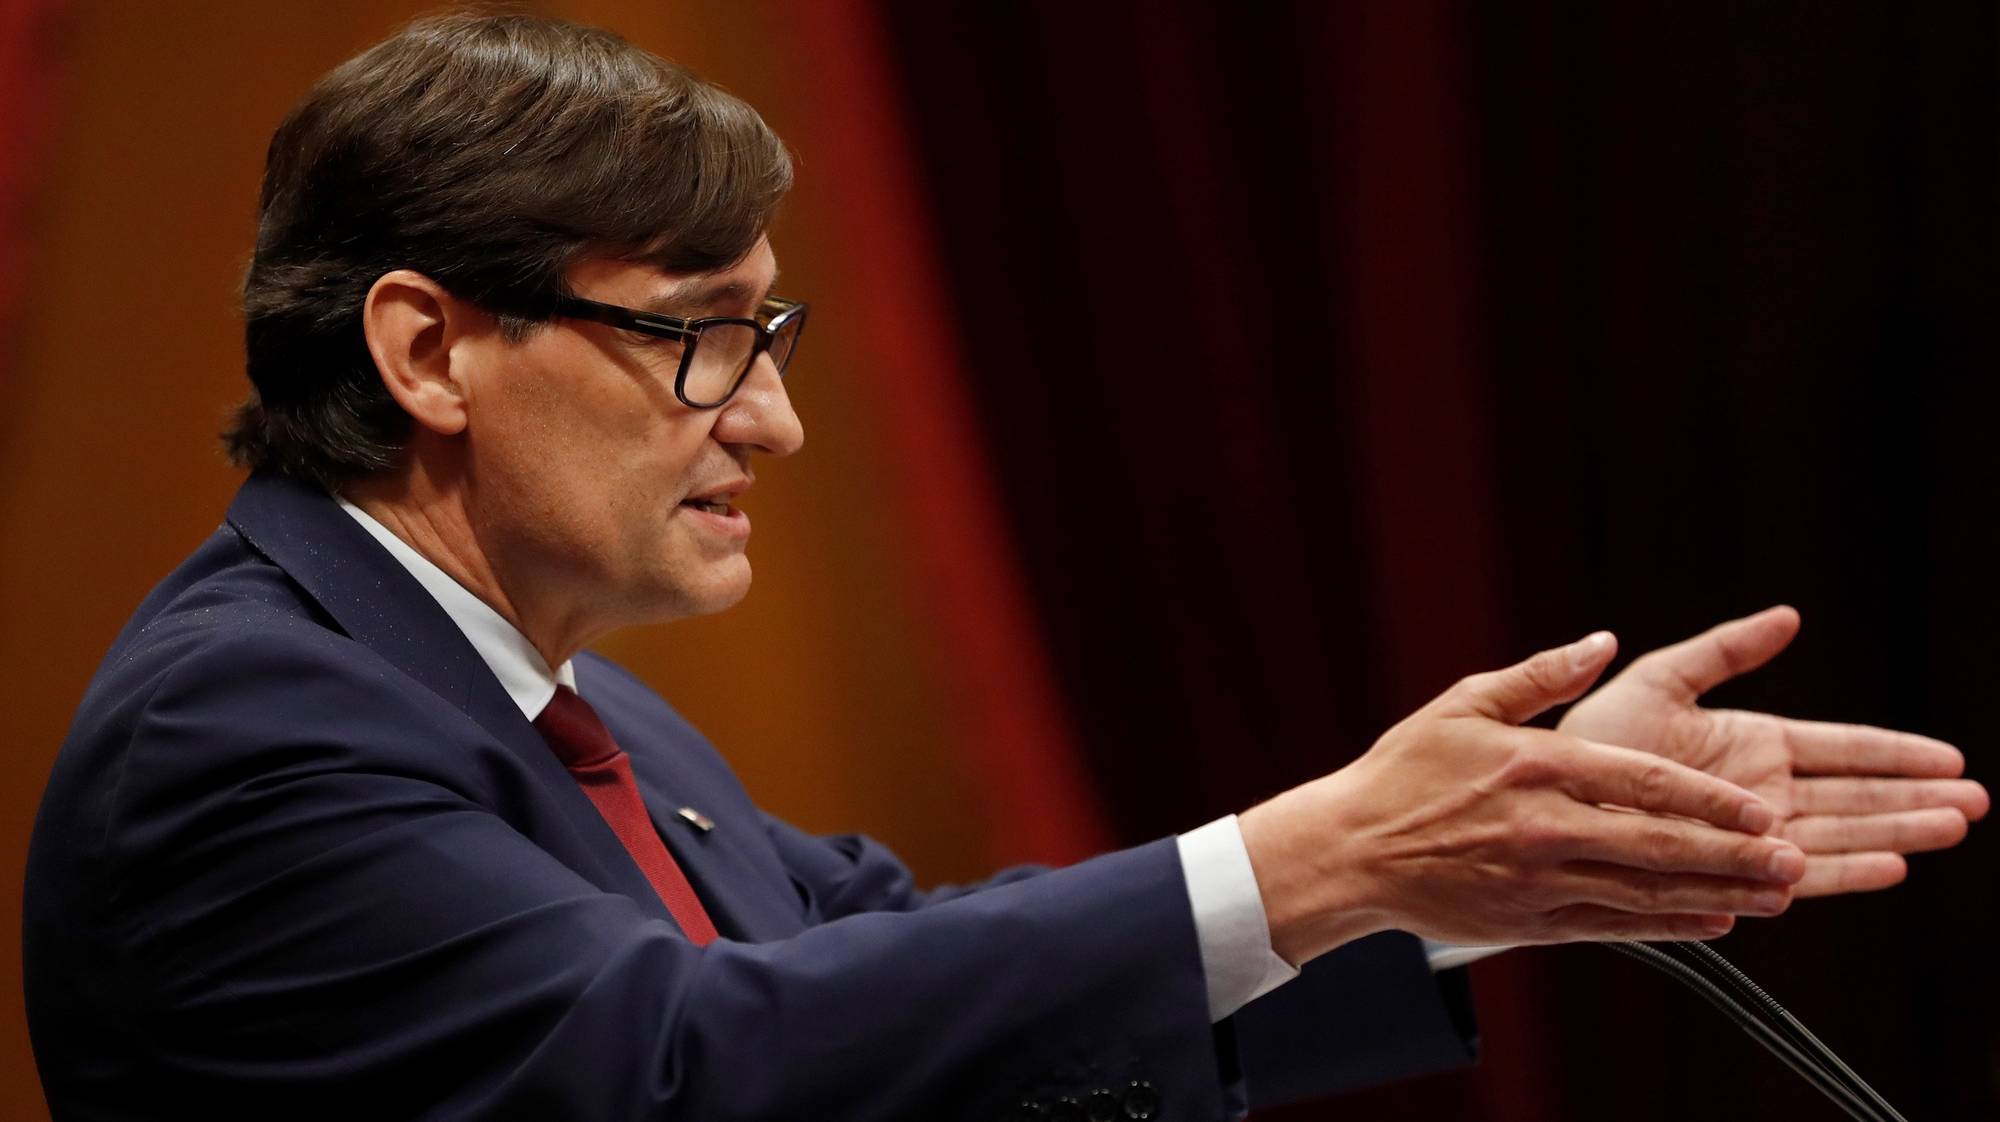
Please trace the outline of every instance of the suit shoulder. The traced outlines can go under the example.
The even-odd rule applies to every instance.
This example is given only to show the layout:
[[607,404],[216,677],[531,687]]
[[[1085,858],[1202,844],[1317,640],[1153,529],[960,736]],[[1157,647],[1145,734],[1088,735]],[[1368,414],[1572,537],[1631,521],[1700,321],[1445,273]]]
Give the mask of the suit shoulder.
[[398,750],[414,741],[411,728],[453,726],[457,710],[410,679],[376,652],[346,635],[277,567],[247,552],[242,558],[158,592],[147,618],[135,620],[111,651],[84,695],[51,777],[52,794],[74,773],[128,776],[135,754],[173,742],[178,767],[200,767],[277,752],[317,739],[327,751],[369,755]]
[[145,701],[166,686],[183,688],[206,681],[222,681],[244,690],[283,674],[293,682],[305,677],[342,677],[359,673],[378,678],[387,665],[338,630],[273,565],[238,564],[175,588],[130,625],[107,655],[78,709],[79,726],[94,717]]
[[234,529],[224,525],[149,593],[110,649],[99,675],[129,664],[167,664],[204,647],[290,633],[306,637],[316,632],[337,638],[337,629],[282,569],[248,548]]
[[426,777],[451,786],[447,752],[422,753],[463,732],[447,702],[426,693],[373,652],[322,621],[264,571],[232,569],[183,584],[123,636],[94,676],[51,768],[36,821],[29,859],[36,883],[46,886],[71,882],[98,884],[145,852],[164,849],[160,832],[125,831],[120,823],[158,820],[182,807],[189,821],[278,780],[344,769]]

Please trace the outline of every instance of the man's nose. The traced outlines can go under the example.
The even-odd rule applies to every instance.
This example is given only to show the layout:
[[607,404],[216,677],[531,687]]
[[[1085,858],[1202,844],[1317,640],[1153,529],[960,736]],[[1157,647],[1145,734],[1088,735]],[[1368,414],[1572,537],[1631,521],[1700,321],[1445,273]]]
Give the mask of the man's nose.
[[723,443],[742,444],[771,455],[782,456],[798,451],[804,440],[803,426],[791,404],[783,378],[768,354],[759,354],[744,382],[725,405],[713,431],[714,438]]

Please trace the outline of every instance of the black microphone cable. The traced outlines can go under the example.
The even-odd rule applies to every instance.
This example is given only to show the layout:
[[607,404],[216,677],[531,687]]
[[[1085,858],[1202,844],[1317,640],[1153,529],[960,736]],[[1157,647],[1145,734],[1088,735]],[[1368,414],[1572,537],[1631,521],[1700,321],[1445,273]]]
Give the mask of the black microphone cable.
[[[1709,946],[1693,942],[1654,944],[1634,942],[1602,943],[1607,949],[1646,963],[1687,985],[1859,1122],[1904,1122],[1908,1121],[1761,988]],[[1773,1019],[1766,1022],[1758,1008]]]
[[1762,1007],[1774,1025],[1820,1058],[1823,1066],[1842,1077],[1849,1086],[1869,1098],[1880,1112],[1899,1122],[1903,1122],[1902,1117],[1893,1107],[1789,1012],[1740,969],[1707,944],[1695,941],[1684,941],[1671,944],[1739,993],[1748,995],[1756,1005]]

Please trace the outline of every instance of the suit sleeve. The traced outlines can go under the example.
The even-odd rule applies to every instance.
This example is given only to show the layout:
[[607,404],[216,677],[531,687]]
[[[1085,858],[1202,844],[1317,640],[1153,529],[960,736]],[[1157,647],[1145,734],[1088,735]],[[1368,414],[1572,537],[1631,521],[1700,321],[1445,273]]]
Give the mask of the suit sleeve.
[[1432,973],[1419,938],[1402,932],[1387,932],[1352,942],[1306,965],[1300,977],[1251,1002],[1229,1019],[1223,1063],[1226,1071],[1233,1066],[1227,1046],[1233,1045],[1253,1108],[1269,1107],[1466,1066],[1477,1058],[1478,1044],[1470,992],[1464,968]]
[[114,988],[135,995],[135,1028],[154,1042],[155,1086],[222,1116],[613,1119],[998,1118],[1016,1102],[1146,1079],[1174,1119],[1230,1115],[1176,851],[1170,839],[935,901],[904,894],[871,866],[832,900],[827,921],[781,943],[694,945],[623,897],[598,891],[476,800],[463,774],[499,748],[476,740],[450,706],[395,676],[328,656],[323,638],[302,634],[210,643],[180,659],[137,716],[109,794],[110,813],[94,865],[102,870]]
[[[1477,1037],[1470,994],[1463,969],[1433,973],[1418,938],[1395,931],[1360,940],[1309,963],[1299,977],[1251,1003],[1217,1027],[1218,1069],[1226,1099],[1239,1106],[1270,1107],[1463,1066],[1477,1058]],[[884,846],[859,836],[814,837],[773,818],[767,823],[782,857],[811,895],[821,915],[829,918],[869,911],[908,911],[1045,873],[1038,867],[1013,868],[986,882],[923,893],[917,890],[907,869]]]
[[1046,866],[1026,865],[1010,868],[979,882],[919,890],[909,869],[885,846],[864,835],[812,835],[778,819],[765,814],[765,828],[775,848],[805,894],[815,918],[822,921],[871,912],[905,912],[950,901],[991,888],[1018,883],[1051,871]]

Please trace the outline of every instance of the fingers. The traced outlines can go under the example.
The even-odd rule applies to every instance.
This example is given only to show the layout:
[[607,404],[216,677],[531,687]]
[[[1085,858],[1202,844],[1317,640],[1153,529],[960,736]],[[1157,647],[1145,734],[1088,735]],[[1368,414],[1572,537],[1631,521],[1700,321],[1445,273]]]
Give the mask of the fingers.
[[1785,720],[1780,728],[1792,753],[1795,771],[1817,775],[1865,775],[1922,778],[1955,778],[1962,774],[1965,757],[1951,744],[1915,734],[1858,725],[1808,721]]
[[1714,829],[1701,823],[1595,808],[1584,808],[1560,824],[1544,824],[1541,837],[1546,853],[1563,860],[1582,860],[1668,874],[1703,874],[1785,884],[1797,882],[1806,870],[1806,857],[1797,845],[1787,840]]
[[1782,605],[1746,617],[1722,623],[1694,637],[1641,656],[1627,671],[1682,702],[1691,702],[1720,683],[1760,667],[1785,648],[1801,626],[1797,611]]
[[1562,942],[1630,940],[1654,942],[1713,939],[1725,934],[1733,927],[1733,917],[1723,914],[1650,915],[1633,913],[1596,904],[1577,904],[1557,910],[1551,917],[1541,942]]
[[1881,814],[1837,816],[1803,816],[1787,822],[1781,834],[1811,855],[1868,852],[1911,853],[1949,848],[1963,840],[1969,828],[1965,816],[1954,808],[1936,808]]
[[1556,705],[1580,697],[1606,668],[1616,652],[1616,640],[1609,631],[1598,631],[1563,647],[1543,651],[1526,660],[1504,669],[1472,675],[1459,682],[1443,699],[1447,711],[1483,716],[1510,724],[1520,724]]
[[1801,816],[1872,814],[1945,807],[1957,810],[1968,820],[1976,821],[1984,817],[1990,806],[1989,794],[1982,785],[1972,780],[1817,777],[1795,781],[1790,805],[1793,813]]
[[1900,883],[1907,876],[1907,862],[1895,853],[1856,853],[1835,855],[1815,855],[1808,858],[1806,875],[1794,888],[1794,895],[1799,898],[1878,890]]
[[1544,747],[1539,750],[1556,758],[1563,772],[1557,784],[1579,801],[1594,804],[1611,804],[1659,814],[1669,814],[1698,819],[1726,829],[1762,834],[1776,824],[1775,810],[1757,796],[1729,782],[1651,753],[1585,741],[1568,741],[1568,747]]
[[1788,885],[1740,878],[1657,873],[1594,862],[1573,862],[1566,868],[1567,876],[1559,883],[1568,898],[1579,902],[1597,904],[1632,913],[1657,914],[1717,914],[1773,916],[1784,912],[1794,895]]

